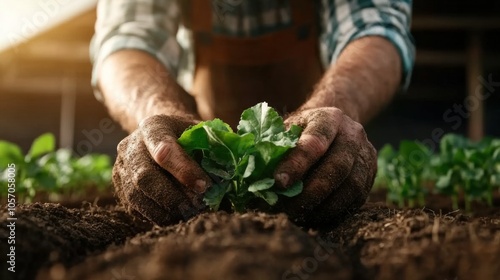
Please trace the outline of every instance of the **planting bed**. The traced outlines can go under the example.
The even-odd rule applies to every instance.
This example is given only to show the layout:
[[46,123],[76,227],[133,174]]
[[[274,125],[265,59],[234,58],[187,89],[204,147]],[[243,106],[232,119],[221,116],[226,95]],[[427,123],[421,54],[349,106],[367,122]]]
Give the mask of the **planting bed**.
[[[498,198],[494,201],[495,207],[482,209],[475,206],[476,214],[467,214],[461,211],[451,212],[443,206],[444,211],[430,208],[400,210],[383,204],[384,195],[374,193],[363,208],[349,216],[343,223],[318,231],[298,228],[283,215],[269,215],[261,213],[229,214],[223,212],[202,214],[186,222],[172,226],[159,228],[134,218],[117,206],[96,206],[88,205],[75,209],[53,204],[39,204],[22,205],[17,208],[16,239],[16,274],[7,273],[5,255],[8,232],[5,227],[0,228],[1,279],[41,279],[252,279],[496,279],[500,273],[500,210]],[[447,205],[440,196],[428,196],[429,203]],[[2,224],[6,223],[7,213],[3,209],[0,218]]]

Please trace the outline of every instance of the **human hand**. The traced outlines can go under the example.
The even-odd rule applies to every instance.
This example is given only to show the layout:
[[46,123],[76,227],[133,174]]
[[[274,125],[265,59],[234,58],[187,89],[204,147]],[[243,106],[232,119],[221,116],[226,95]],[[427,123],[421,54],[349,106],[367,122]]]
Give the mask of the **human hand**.
[[325,107],[316,109],[309,109],[292,114],[285,122],[287,125],[296,124],[304,128],[301,136],[297,145],[276,169],[275,176],[278,186],[285,187],[302,178],[304,185],[304,191],[296,197],[279,199],[278,209],[288,214],[291,219],[300,224],[311,226],[320,226],[326,224],[331,224],[342,218],[349,210],[358,208],[364,204],[373,183],[377,168],[377,152],[368,140],[362,125],[354,121],[337,108]]
[[133,213],[138,213],[149,220],[159,225],[167,225],[187,219],[205,209],[205,205],[202,200],[204,191],[211,185],[211,179],[202,169],[195,160],[188,156],[177,142],[178,138],[187,127],[197,123],[193,120],[163,115],[156,115],[146,119],[140,124],[138,129],[119,143],[117,159],[113,171],[113,181],[116,193],[120,201]]

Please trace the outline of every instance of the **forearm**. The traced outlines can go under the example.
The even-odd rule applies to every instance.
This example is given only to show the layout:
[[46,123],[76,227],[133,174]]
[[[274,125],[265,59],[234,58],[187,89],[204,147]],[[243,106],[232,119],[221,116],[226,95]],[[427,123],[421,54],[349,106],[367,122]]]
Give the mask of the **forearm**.
[[353,119],[364,124],[377,114],[391,99],[397,90],[401,82],[401,59],[395,47],[386,39],[376,36],[370,36],[358,39],[349,44],[340,55],[336,63],[327,70],[311,96],[301,109],[330,106],[337,107]]
[[174,115],[184,117],[197,118],[196,104],[194,98],[182,89],[161,63],[153,57],[145,52],[134,50],[123,50],[112,54],[104,61],[100,70],[99,81],[98,85],[103,94],[104,102],[112,117],[120,123],[125,130],[132,132],[137,126],[140,121],[150,116],[161,114]]

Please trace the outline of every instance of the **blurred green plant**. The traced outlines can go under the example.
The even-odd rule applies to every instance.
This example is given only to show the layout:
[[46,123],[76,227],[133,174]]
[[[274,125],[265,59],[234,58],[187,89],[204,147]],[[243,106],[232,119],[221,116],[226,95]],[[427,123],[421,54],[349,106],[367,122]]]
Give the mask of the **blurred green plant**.
[[376,185],[381,185],[386,187],[388,192],[387,197],[388,202],[393,203],[397,203],[399,207],[409,206],[409,207],[425,205],[424,197],[427,191],[423,186],[423,181],[428,175],[428,167],[430,163],[432,152],[423,145],[412,141],[402,141],[399,146],[399,151],[396,151],[390,144],[386,145],[380,150],[378,158],[378,171],[376,179]]
[[390,145],[386,145],[379,151],[378,162],[378,171],[375,183],[375,188],[387,188],[387,202],[395,202],[401,207],[407,205],[411,207],[415,205],[423,206],[425,202],[424,196],[430,189],[425,185],[434,185],[434,191],[451,197],[453,209],[459,209],[458,199],[461,194],[464,198],[465,210],[471,211],[471,202],[475,200],[485,202],[489,205],[493,206],[493,195],[496,189],[500,190],[500,139],[486,138],[477,143],[472,142],[462,136],[455,134],[447,134],[440,140],[440,153],[434,154],[423,145],[413,141],[402,141],[397,151]]
[[472,200],[484,201],[491,206],[493,205],[493,197],[494,189],[500,186],[500,140],[490,138],[486,138],[476,144],[459,135],[453,134],[448,134],[441,139],[439,157],[433,162],[433,166],[437,179],[435,186],[437,192],[450,195],[452,199],[454,209],[458,209],[458,195],[463,191],[464,197],[465,209],[470,212]]
[[[64,149],[55,150],[55,136],[49,133],[46,133],[36,138],[33,142],[27,154],[23,155],[21,148],[15,144],[7,141],[0,141],[0,183],[7,184],[8,175],[7,172],[7,166],[13,163],[16,167],[16,195],[19,202],[31,202],[37,194],[44,193],[52,197],[62,196],[72,194],[80,195],[84,194],[87,188],[94,187],[99,191],[103,191],[110,186],[111,182],[112,164],[110,159],[107,155],[97,154],[90,154],[80,157],[76,157],[70,150]],[[7,195],[7,188],[0,188],[0,198],[5,198]]]

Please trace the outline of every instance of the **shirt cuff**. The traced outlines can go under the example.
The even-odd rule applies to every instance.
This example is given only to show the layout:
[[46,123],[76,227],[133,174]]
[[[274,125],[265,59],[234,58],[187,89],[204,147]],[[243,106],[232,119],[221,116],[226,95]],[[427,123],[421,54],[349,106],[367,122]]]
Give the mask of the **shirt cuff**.
[[401,90],[405,92],[410,83],[412,71],[415,59],[415,48],[411,34],[402,35],[399,30],[389,27],[375,24],[363,29],[358,30],[349,36],[348,39],[339,45],[336,52],[333,56],[332,64],[334,63],[344,48],[351,42],[357,39],[368,36],[380,36],[385,38],[395,46],[401,58],[402,64],[402,72]]

